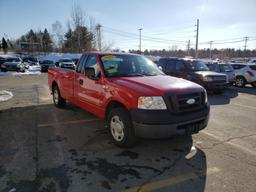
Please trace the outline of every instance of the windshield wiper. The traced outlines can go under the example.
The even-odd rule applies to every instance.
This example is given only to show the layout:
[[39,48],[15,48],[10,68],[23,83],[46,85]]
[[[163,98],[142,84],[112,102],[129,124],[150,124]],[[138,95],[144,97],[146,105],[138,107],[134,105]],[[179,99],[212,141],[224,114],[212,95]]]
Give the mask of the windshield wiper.
[[128,74],[123,75],[125,76],[131,77],[136,76],[146,76],[144,74],[138,73],[132,73]]

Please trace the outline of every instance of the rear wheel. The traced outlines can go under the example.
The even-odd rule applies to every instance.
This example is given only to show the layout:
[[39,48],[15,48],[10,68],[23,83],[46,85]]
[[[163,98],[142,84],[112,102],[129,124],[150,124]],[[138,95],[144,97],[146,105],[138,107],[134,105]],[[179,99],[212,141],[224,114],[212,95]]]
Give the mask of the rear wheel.
[[237,87],[244,87],[246,82],[244,78],[245,77],[238,76],[240,77],[236,77],[236,79],[235,83]]
[[53,93],[53,101],[55,106],[59,108],[63,108],[65,106],[66,102],[67,101],[63,98],[61,96],[58,86],[54,86],[52,91]]
[[111,137],[115,145],[125,148],[127,147],[131,147],[136,144],[137,139],[134,134],[132,123],[130,117],[128,113],[125,109],[120,107],[121,108],[115,108],[111,110],[109,116],[108,114],[107,124],[109,131]]

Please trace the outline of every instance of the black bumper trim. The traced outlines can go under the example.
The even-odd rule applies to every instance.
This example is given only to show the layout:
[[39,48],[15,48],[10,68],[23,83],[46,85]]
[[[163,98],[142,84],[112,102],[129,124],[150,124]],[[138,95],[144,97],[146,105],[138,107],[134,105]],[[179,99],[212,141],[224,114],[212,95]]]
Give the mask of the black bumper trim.
[[207,126],[209,117],[209,113],[210,109],[208,104],[205,108],[199,111],[175,115],[167,111],[151,111],[135,109],[130,111],[131,113],[131,117],[133,122],[134,132],[136,136],[146,138],[168,138],[174,135],[181,135],[197,133],[199,131],[203,129]]

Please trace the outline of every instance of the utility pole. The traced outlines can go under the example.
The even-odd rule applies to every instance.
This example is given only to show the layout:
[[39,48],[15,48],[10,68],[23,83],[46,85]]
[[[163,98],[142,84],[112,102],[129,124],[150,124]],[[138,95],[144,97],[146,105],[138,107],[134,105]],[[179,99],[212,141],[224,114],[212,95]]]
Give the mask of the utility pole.
[[249,38],[250,37],[245,36],[247,37],[244,37],[245,41],[244,50],[245,52],[247,48],[247,42]]
[[100,52],[101,50],[101,27],[102,27],[99,23],[96,27],[97,34],[98,44],[98,48]]
[[196,41],[195,54],[195,58],[198,58],[198,42],[199,28],[199,19],[197,19],[196,28],[197,28],[196,31]]
[[139,30],[139,49],[141,55],[141,34],[142,28],[137,29]]
[[212,45],[213,41],[208,42],[210,43],[210,50],[209,57],[211,60],[212,56]]
[[190,40],[188,40],[187,51],[187,56],[191,55],[190,54]]

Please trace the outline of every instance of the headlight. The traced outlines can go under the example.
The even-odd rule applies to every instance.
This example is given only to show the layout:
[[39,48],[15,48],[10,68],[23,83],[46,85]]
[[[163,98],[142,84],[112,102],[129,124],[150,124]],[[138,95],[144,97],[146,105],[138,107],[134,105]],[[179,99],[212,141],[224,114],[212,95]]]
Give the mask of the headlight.
[[138,98],[138,108],[140,109],[157,110],[166,110],[167,108],[165,103],[162,97],[160,96],[142,96]]
[[214,81],[213,80],[213,78],[209,76],[205,76],[204,78],[203,76],[203,81],[210,82]]

